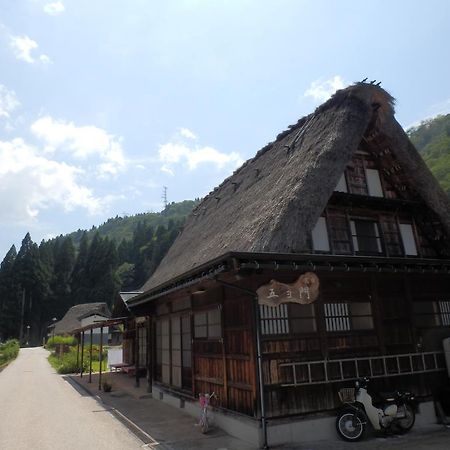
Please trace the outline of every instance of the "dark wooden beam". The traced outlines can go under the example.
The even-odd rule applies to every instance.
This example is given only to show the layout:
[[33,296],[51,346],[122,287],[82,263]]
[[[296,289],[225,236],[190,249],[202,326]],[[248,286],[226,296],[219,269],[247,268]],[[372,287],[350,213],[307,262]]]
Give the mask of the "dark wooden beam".
[[92,379],[92,356],[93,338],[93,330],[91,327],[90,332],[90,341],[89,356],[90,360],[89,361],[89,381],[87,382],[91,383]]
[[103,346],[103,326],[101,326],[100,329],[100,339],[99,358],[99,384],[98,389],[101,390],[102,382],[102,366],[103,360],[102,356]]

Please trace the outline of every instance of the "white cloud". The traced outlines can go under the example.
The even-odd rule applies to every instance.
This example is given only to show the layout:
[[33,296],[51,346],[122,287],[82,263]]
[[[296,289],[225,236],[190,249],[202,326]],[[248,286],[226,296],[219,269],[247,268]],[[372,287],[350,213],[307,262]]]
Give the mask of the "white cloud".
[[44,6],[43,8],[44,12],[50,15],[55,16],[61,13],[65,10],[64,4],[60,1],[56,1],[56,2],[49,3],[45,5]]
[[11,113],[20,106],[20,103],[16,96],[15,92],[13,90],[9,90],[5,85],[0,84],[0,118],[4,118],[8,119],[11,117]]
[[340,89],[344,88],[345,84],[343,79],[340,75],[336,75],[328,80],[319,79],[312,82],[309,87],[304,93],[304,97],[311,97],[317,102],[323,102],[327,100],[335,92]]
[[186,138],[196,140],[197,138],[197,136],[190,130],[186,128],[180,128],[179,132],[181,136],[185,137]]
[[[241,156],[237,152],[225,153],[209,146],[192,146],[180,140],[181,136],[187,137],[186,133],[182,133],[182,128],[175,142],[169,142],[159,146],[159,159],[163,164],[160,170],[174,176],[174,165],[181,164],[185,166],[191,171],[196,169],[203,164],[208,164],[216,166],[219,170],[229,165],[234,168],[239,166],[244,162]],[[194,137],[194,133],[190,132]]]
[[32,51],[38,47],[38,45],[35,41],[24,35],[25,36],[10,36],[10,43],[15,53],[16,58],[25,61],[29,63],[33,63],[36,61],[31,54]]
[[38,47],[37,42],[33,40],[29,37],[25,35],[21,36],[16,36],[10,35],[10,45],[13,50],[15,55],[17,59],[22,60],[28,63],[32,64],[39,60],[42,64],[47,64],[51,62],[50,58],[44,54],[38,55],[37,60],[33,53]]
[[206,164],[212,165],[219,169],[227,167],[235,168],[241,165],[244,161],[238,152],[224,153],[210,146],[203,146],[195,145],[191,142],[188,143],[187,140],[197,140],[197,136],[190,130],[182,127],[174,137],[173,141],[160,145],[159,150],[159,160],[162,164],[161,171],[173,176],[175,175],[174,165],[181,165],[192,171],[196,169],[201,165]]
[[45,142],[45,146],[44,150],[49,153],[53,153],[59,150],[68,152],[75,158],[81,160],[85,160],[92,157],[96,157],[101,160],[97,167],[99,175],[103,176],[116,174],[125,168],[126,163],[122,147],[121,139],[113,135],[109,134],[103,129],[93,126],[76,126],[73,122],[69,122],[62,120],[57,120],[49,116],[45,116],[34,122],[31,126],[31,130],[34,135]]
[[63,162],[58,162],[42,156],[37,148],[27,144],[23,139],[17,138],[11,141],[0,141],[0,203],[2,207],[2,213],[0,217],[0,223],[28,224],[36,218],[41,210],[57,206],[65,211],[71,211],[77,208],[82,208],[93,214],[101,212],[105,205],[105,199],[97,198],[89,188],[79,183],[78,178],[84,173],[80,169]]
[[42,54],[39,56],[39,60],[44,64],[48,64],[52,63],[52,61],[49,56],[45,54]]

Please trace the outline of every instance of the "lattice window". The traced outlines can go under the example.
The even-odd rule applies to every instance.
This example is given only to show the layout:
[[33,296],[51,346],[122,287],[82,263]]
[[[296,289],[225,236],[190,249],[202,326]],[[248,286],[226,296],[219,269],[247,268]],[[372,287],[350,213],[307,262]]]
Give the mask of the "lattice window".
[[334,253],[339,254],[352,254],[352,249],[351,247],[349,229],[347,219],[344,215],[340,215],[336,213],[330,213],[329,216],[330,238],[332,242],[332,246]]
[[272,307],[264,305],[260,305],[260,311],[261,329],[263,335],[287,334],[289,333],[288,304],[282,304],[276,307]]
[[446,326],[450,326],[450,301],[439,301],[439,306],[441,321],[441,325]]
[[326,331],[350,331],[350,318],[348,304],[346,303],[326,303],[324,306],[325,315]]
[[381,218],[380,222],[388,255],[391,256],[403,256],[403,248],[400,234],[399,230],[398,225],[394,217],[385,216]]
[[349,303],[345,302],[340,302],[338,303],[325,303],[324,305],[325,321],[326,331],[333,332],[338,332],[354,330],[363,330],[374,329],[371,305],[369,302],[353,302]]
[[354,157],[351,163],[346,172],[347,178],[348,189],[350,193],[362,195],[369,195],[368,189],[365,170],[364,165],[364,159],[361,157]]

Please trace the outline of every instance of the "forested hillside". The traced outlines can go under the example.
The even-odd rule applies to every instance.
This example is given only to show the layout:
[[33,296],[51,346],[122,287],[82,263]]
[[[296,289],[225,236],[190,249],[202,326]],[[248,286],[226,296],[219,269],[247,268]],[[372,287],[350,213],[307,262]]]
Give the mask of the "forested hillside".
[[450,114],[438,116],[423,122],[419,126],[409,129],[407,132],[411,140],[419,151],[432,172],[448,195],[450,195]]
[[186,216],[198,201],[185,201],[170,204],[160,213],[150,213],[127,217],[111,219],[99,227],[86,231],[80,231],[37,244],[33,242],[29,233],[24,238],[18,253],[13,245],[0,265],[0,341],[11,337],[20,338],[24,336],[27,325],[30,325],[31,342],[39,343],[53,317],[59,320],[71,306],[81,303],[104,301],[111,306],[115,295],[120,290],[137,290],[153,272],[179,233]]

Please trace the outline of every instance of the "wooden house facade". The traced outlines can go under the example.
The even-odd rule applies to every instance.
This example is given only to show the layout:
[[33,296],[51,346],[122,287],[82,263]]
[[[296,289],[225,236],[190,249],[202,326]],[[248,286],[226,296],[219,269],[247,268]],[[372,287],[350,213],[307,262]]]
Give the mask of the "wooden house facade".
[[360,83],[337,92],[329,101],[285,131],[208,195],[192,213],[184,228],[153,276],[127,304],[133,314],[151,317],[149,353],[153,384],[188,399],[204,392],[217,392],[219,408],[262,420],[262,426],[279,418],[329,412],[338,406],[337,390],[359,376],[370,375],[379,386],[412,388],[422,399],[430,398],[434,390],[448,383],[441,339],[450,336],[450,202],[394,117],[393,99],[380,87]]

